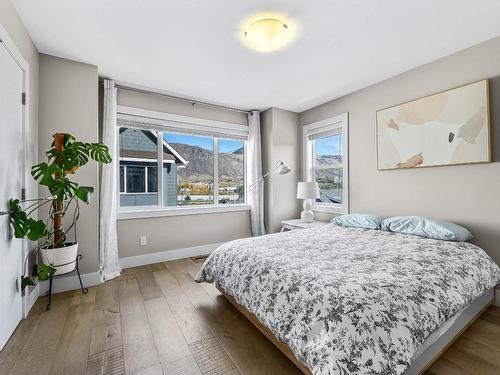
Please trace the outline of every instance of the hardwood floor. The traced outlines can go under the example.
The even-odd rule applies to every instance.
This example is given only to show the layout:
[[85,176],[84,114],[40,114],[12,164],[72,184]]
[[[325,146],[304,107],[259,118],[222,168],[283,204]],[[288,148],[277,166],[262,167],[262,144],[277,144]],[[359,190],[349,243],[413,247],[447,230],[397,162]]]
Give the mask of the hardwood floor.
[[[39,299],[26,320],[22,321],[0,355],[0,375],[60,374],[83,375],[147,375],[166,374],[171,375],[198,374],[302,374],[299,370],[228,302],[213,285],[196,283],[192,280],[202,263],[185,259],[123,270],[119,278],[89,289],[89,293],[83,295],[78,291],[62,293],[54,296],[51,311],[45,312],[46,297]],[[492,306],[453,345],[428,371],[428,375],[500,374],[500,308]]]

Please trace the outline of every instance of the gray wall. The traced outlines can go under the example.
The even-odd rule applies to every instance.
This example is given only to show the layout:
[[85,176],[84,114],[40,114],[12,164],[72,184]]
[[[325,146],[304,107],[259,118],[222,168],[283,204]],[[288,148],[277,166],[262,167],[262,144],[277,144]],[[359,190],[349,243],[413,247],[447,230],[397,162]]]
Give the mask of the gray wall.
[[264,219],[267,232],[271,233],[279,231],[281,227],[281,220],[298,218],[300,202],[296,198],[296,186],[301,174],[299,147],[299,117],[297,113],[275,108],[271,108],[261,113],[261,129],[263,173],[275,168],[276,161],[282,160],[292,171],[284,176],[273,173],[267,178],[264,187],[264,200],[265,204],[264,211]]
[[[260,113],[261,146],[262,174],[264,174],[272,168],[272,144],[273,112],[271,107],[267,110]],[[272,212],[271,208],[273,207],[273,196],[272,189],[267,179],[264,184],[264,222],[267,233],[272,233]]]
[[[119,254],[120,258],[145,254],[156,252],[210,244],[226,242],[231,240],[250,236],[249,211],[244,211],[233,212],[154,218],[123,220],[118,220]],[[147,235],[148,244],[140,247],[139,240],[140,235]]]
[[[53,140],[52,135],[57,132],[69,133],[84,141],[94,142],[98,141],[98,76],[97,67],[47,55],[40,54],[40,82],[39,91],[40,99],[38,143],[40,160],[46,160],[44,152],[49,149]],[[90,205],[80,204],[80,219],[78,223],[79,251],[84,257],[81,264],[82,273],[96,272],[98,268],[98,232],[99,228],[98,219],[98,203],[99,195],[98,164],[89,161],[89,164],[77,171],[72,180],[85,185],[92,186],[96,189]],[[39,196],[47,196],[46,187],[40,187]]]
[[[470,229],[476,237],[474,241],[500,263],[500,162],[499,154],[500,118],[500,79],[495,77],[500,76],[500,37],[415,69],[359,91],[303,112],[300,116],[301,126],[345,112],[349,112],[350,181],[350,211],[354,213],[366,212],[387,215],[423,215],[450,220]],[[491,92],[494,163],[471,165],[438,167],[406,170],[378,171],[376,161],[375,112],[379,109],[485,78],[491,78]],[[329,219],[326,215],[317,216],[323,219]]]
[[[120,258],[157,252],[222,242],[250,236],[250,220],[248,211],[231,212],[152,218],[118,220],[118,234],[119,254]],[[118,104],[158,111],[214,120],[229,122],[247,125],[248,121],[245,113],[238,112],[200,105],[193,105],[189,102],[176,100],[160,95],[142,93],[130,90],[118,89]],[[147,245],[140,247],[139,236],[147,235]]]
[[118,91],[118,104],[123,105],[151,110],[200,118],[234,123],[238,124],[247,125],[248,122],[246,113],[239,112],[228,110],[224,110],[216,107],[193,104],[185,100],[176,100],[163,95],[139,92],[120,88]]

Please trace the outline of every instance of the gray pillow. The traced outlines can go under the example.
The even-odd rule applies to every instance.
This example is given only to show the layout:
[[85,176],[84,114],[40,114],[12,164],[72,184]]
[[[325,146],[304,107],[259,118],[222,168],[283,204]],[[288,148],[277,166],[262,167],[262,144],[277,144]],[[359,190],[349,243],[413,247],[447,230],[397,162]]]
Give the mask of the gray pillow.
[[345,214],[333,218],[330,222],[337,225],[345,227],[361,228],[370,229],[380,229],[381,223],[386,217],[376,215],[366,214]]
[[387,231],[416,235],[439,240],[456,241],[469,241],[474,237],[467,229],[453,223],[444,220],[440,220],[417,216],[399,216],[397,217],[391,217],[382,221],[381,225],[381,229]]

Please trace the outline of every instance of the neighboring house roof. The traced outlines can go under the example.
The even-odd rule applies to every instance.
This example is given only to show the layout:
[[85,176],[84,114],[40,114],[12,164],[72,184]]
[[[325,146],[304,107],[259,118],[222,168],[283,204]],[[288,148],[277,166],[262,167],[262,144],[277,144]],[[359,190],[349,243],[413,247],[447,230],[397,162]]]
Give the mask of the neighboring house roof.
[[[119,134],[120,150],[120,158],[147,159],[153,160],[157,159],[157,137],[155,133],[151,131],[141,129],[125,128],[120,128]],[[163,160],[177,164],[179,166],[186,166],[189,162],[183,157],[167,142],[163,139]]]
[[171,151],[174,156],[179,159],[181,163],[185,166],[190,162],[188,161],[181,156],[168,142],[163,139],[163,143],[164,147],[168,147],[166,148]]

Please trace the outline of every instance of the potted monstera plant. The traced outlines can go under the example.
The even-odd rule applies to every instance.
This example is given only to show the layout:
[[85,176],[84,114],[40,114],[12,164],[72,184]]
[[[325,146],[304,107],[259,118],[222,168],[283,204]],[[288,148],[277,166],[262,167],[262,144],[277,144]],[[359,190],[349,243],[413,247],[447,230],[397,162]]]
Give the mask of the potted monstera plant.
[[[76,140],[73,135],[62,133],[56,133],[51,148],[46,152],[47,160],[32,167],[31,174],[40,185],[47,187],[51,195],[46,198],[37,199],[23,202],[18,199],[10,199],[10,221],[16,238],[27,238],[32,241],[39,241],[38,250],[41,254],[42,262],[37,264],[33,267],[32,276],[23,271],[21,279],[22,290],[28,285],[35,285],[32,277],[36,276],[40,280],[45,280],[56,274],[63,274],[74,270],[77,256],[78,244],[76,237],[76,226],[79,216],[79,202],[83,202],[88,204],[94,188],[90,186],[82,186],[70,179],[78,170],[92,160],[98,163],[111,163],[111,157],[107,146],[100,143],[87,143]],[[30,217],[44,206],[50,206],[45,220]],[[74,230],[74,241],[68,241],[67,234]]]

